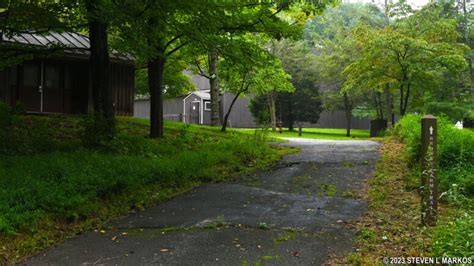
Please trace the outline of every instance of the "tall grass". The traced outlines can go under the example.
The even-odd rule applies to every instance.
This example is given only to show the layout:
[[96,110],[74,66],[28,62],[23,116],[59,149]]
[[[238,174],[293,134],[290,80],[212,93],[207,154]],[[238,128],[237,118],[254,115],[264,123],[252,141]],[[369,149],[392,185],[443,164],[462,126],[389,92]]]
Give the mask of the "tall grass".
[[[455,184],[459,186],[465,195],[474,196],[474,132],[469,129],[465,129],[461,130],[454,127],[450,120],[441,116],[438,120],[438,162],[439,170],[438,174],[439,184],[441,191],[447,191]],[[405,115],[397,124],[393,132],[402,139],[407,145],[407,151],[414,163],[418,164],[420,159],[421,135],[421,115]]]
[[260,139],[254,139],[250,136],[236,132],[225,134],[213,129],[166,122],[167,135],[162,141],[146,138],[147,128],[146,122],[129,118],[119,118],[118,126],[119,132],[117,137],[99,148],[86,148],[80,143],[81,117],[41,117],[19,116],[14,129],[17,146],[8,146],[0,155],[0,235],[31,234],[44,226],[45,221],[67,223],[82,221],[95,216],[104,209],[104,205],[120,197],[123,210],[128,210],[136,204],[134,197],[124,198],[119,196],[126,194],[140,193],[150,187],[159,186],[163,188],[176,189],[203,182],[212,182],[221,180],[251,167],[262,167],[279,158],[277,152]]
[[[470,129],[458,130],[446,117],[439,117],[438,122],[438,175],[439,189],[441,193],[441,199],[449,204],[447,214],[434,231],[432,247],[432,255],[440,257],[442,256],[453,257],[470,257],[474,256],[474,146],[474,132]],[[399,121],[394,131],[407,145],[407,151],[413,162],[415,178],[419,180],[418,174],[422,172],[419,169],[421,137],[421,115],[407,115]]]

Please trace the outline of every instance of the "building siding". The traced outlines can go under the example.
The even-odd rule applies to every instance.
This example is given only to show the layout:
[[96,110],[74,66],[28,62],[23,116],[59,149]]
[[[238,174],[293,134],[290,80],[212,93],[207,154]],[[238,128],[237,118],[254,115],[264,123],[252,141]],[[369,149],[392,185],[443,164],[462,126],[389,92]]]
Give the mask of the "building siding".
[[[232,109],[228,119],[228,127],[245,128],[253,128],[257,126],[252,115],[248,107],[251,95],[247,97],[239,97],[236,101]],[[234,94],[229,93],[225,93],[222,97],[222,108],[224,111],[223,116],[226,114],[230,107],[232,101],[234,97]]]
[[[304,127],[317,128],[346,128],[346,124],[345,113],[344,111],[324,111],[320,113],[320,117],[317,124],[304,123]],[[352,117],[351,126],[352,129],[370,129],[370,119],[364,119]]]
[[[90,94],[90,85],[88,61],[69,58],[51,58],[53,59],[28,61],[21,65],[0,71],[0,100],[13,105],[25,99],[32,103],[34,109],[26,111],[37,111],[36,107],[41,101],[40,93],[36,93],[35,86],[37,86],[39,91],[41,68],[44,73],[48,73],[46,69],[53,69],[57,73],[54,77],[56,86],[54,91],[52,90],[46,91],[47,83],[43,84],[45,90],[43,90],[43,104],[50,107],[44,109],[43,112],[68,113],[87,113],[89,104]],[[134,65],[116,62],[110,64],[109,73],[110,76],[109,81],[114,97],[113,101],[115,109],[117,115],[133,115],[134,95]],[[24,86],[25,82],[23,73],[25,64],[33,66],[38,75],[38,79],[27,91]]]
[[[163,102],[163,115],[165,120],[182,121],[183,107],[183,97],[179,97],[171,99],[165,99]],[[140,99],[135,101],[134,106],[134,117],[143,118],[150,118],[150,103],[149,99]]]

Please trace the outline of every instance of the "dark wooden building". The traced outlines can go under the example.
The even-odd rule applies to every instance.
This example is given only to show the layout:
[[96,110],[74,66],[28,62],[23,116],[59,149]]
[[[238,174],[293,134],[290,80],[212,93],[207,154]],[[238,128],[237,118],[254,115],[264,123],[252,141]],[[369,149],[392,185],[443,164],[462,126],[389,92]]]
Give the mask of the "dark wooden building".
[[[3,37],[5,42],[14,42],[32,46],[57,47],[66,47],[60,52],[44,57],[25,62],[19,65],[0,70],[0,100],[13,106],[20,102],[25,106],[27,112],[38,113],[60,113],[77,114],[90,112],[92,108],[92,94],[89,69],[89,41],[88,37],[75,33],[64,32],[62,33],[51,33],[47,35],[23,34],[9,38]],[[114,93],[114,107],[117,115],[133,115],[134,91],[134,62],[131,56],[111,52],[109,69],[110,77],[110,85]]]

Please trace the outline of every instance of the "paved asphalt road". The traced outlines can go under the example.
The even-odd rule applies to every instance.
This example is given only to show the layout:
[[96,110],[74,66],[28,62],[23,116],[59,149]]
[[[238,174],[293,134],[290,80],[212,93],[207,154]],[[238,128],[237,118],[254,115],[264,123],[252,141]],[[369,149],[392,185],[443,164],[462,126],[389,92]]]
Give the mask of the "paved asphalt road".
[[345,141],[290,139],[288,143],[280,144],[300,147],[302,152],[286,156],[280,165],[271,171],[259,172],[236,181],[202,186],[172,200],[113,222],[105,234],[98,232],[88,232],[30,258],[23,263],[30,265],[186,265],[241,265],[246,262],[250,265],[321,265],[333,256],[337,256],[353,250],[352,242],[356,232],[346,223],[362,215],[366,209],[366,201],[352,197],[352,192],[360,190],[374,168],[377,157],[378,143],[371,141]]

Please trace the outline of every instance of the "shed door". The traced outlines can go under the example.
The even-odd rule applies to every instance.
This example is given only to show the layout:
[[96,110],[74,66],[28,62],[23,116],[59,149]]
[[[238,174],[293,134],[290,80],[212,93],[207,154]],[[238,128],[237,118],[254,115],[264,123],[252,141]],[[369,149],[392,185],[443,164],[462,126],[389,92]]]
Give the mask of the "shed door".
[[44,64],[43,69],[43,112],[48,112],[57,113],[62,112],[63,101],[61,92],[60,83],[60,67],[57,65],[48,64]]
[[22,85],[19,90],[19,100],[25,105],[26,111],[39,112],[41,111],[41,100],[40,77],[40,65],[36,63],[29,63],[24,65],[23,69],[22,80]]
[[197,102],[192,102],[190,106],[190,113],[189,111],[190,117],[190,122],[194,124],[199,124],[200,112],[200,102],[196,101]]

